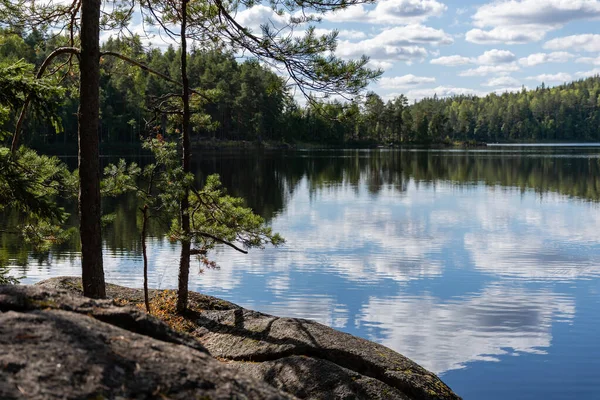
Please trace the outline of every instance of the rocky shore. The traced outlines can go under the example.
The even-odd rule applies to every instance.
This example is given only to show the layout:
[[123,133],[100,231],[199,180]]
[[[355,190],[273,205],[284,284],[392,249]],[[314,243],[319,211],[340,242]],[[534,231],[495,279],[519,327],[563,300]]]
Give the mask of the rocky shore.
[[[308,320],[276,317],[246,309],[216,298],[190,292],[190,310],[184,330],[175,330],[134,305],[143,303],[141,290],[112,285],[107,286],[109,300],[91,300],[81,296],[81,282],[76,278],[54,278],[32,286],[0,286],[0,399],[125,399],[131,398],[196,399],[460,399],[438,377],[407,358],[385,347]],[[166,296],[170,292],[154,290],[150,296]]]

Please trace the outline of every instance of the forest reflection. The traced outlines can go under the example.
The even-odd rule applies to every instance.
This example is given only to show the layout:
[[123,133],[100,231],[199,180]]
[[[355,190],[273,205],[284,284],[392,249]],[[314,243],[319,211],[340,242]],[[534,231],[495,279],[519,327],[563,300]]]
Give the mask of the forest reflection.
[[439,182],[449,182],[459,185],[482,184],[522,190],[532,190],[542,195],[550,192],[595,202],[600,199],[600,155],[593,151],[588,154],[577,151],[572,153],[564,149],[559,152],[551,150],[542,152],[504,151],[376,151],[352,150],[342,151],[292,152],[283,154],[249,153],[244,156],[238,154],[218,153],[203,156],[196,164],[197,176],[202,178],[209,173],[220,173],[225,184],[236,195],[244,197],[252,208],[269,220],[284,208],[287,200],[302,179],[306,177],[311,193],[333,185],[351,186],[357,190],[359,183],[366,183],[370,193],[376,195],[385,187],[391,187],[400,192],[405,192],[411,180],[417,184],[434,185]]
[[[410,184],[432,186],[444,183],[460,186],[484,185],[507,190],[533,191],[543,197],[546,193],[554,193],[589,202],[597,202],[600,198],[600,155],[594,150],[549,149],[521,150],[482,150],[460,151],[436,150],[334,150],[312,151],[220,151],[197,153],[193,167],[199,182],[203,182],[208,174],[219,173],[224,185],[232,195],[244,197],[248,205],[269,221],[282,212],[302,181],[306,180],[310,197],[321,191],[344,187],[356,191],[363,184],[369,194],[376,197],[385,188],[398,192],[401,197]],[[103,205],[105,212],[115,214],[114,222],[105,227],[104,239],[106,251],[116,253],[126,252],[136,257],[141,254],[139,236],[141,220],[138,201],[134,194],[115,199],[105,199]],[[0,264],[13,263],[24,267],[31,262],[48,265],[53,261],[73,258],[80,248],[76,237],[46,252],[34,253],[16,237],[3,232],[0,236]],[[150,236],[163,237],[166,231],[167,221],[152,220]],[[0,216],[0,226],[5,227],[15,223],[15,215],[7,213]],[[76,214],[74,204],[65,204],[66,209],[71,213],[70,223],[76,227]],[[128,159],[143,164],[150,160],[142,156]],[[105,163],[118,161],[118,157],[105,157]]]

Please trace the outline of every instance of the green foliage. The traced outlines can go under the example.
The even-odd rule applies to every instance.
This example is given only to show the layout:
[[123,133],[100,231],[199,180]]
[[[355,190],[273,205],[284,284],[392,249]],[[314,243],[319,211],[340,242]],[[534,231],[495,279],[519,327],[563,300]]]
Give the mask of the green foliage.
[[73,197],[77,190],[71,174],[65,164],[56,158],[37,154],[35,151],[22,147],[15,155],[11,155],[8,148],[0,147],[0,211],[13,211],[18,213],[19,217],[16,226],[12,227],[12,232],[21,236],[27,244],[31,244],[36,250],[42,250],[55,243],[60,243],[66,240],[73,234],[73,230],[63,230],[62,226],[68,217],[68,213],[58,203],[61,198]]
[[[191,118],[191,136],[193,141],[208,139],[279,140],[286,132],[281,127],[283,112],[291,97],[283,80],[254,60],[238,63],[233,54],[209,50],[193,50],[189,56],[188,63],[190,86],[201,95],[193,92],[190,98]],[[180,130],[182,102],[180,95],[181,88],[174,84],[114,58],[106,57],[102,59],[102,76],[101,85],[102,141],[106,143],[133,143],[149,128],[155,128],[164,135]],[[126,53],[155,70],[168,76],[177,77],[180,69],[180,52],[171,47],[163,52],[157,49],[145,51],[140,44],[117,40],[108,40],[103,49]],[[159,110],[168,111],[168,116],[163,117]]]
[[15,209],[33,219],[41,219],[60,222],[64,221],[66,217],[64,209],[57,205],[56,198],[72,196],[76,192],[77,188],[73,186],[73,179],[65,164],[55,157],[40,155],[33,150],[22,147],[15,155],[11,155],[10,150],[5,147],[0,147],[0,211],[7,209]]
[[[135,193],[142,204],[148,206],[151,212],[159,214],[161,219],[169,221],[177,214],[179,201],[184,192],[184,187],[193,185],[194,177],[190,174],[183,174],[179,156],[177,152],[177,143],[164,140],[161,135],[159,138],[150,138],[143,141],[143,148],[151,151],[154,157],[155,162],[146,166],[142,169],[135,163],[128,164],[122,159],[116,164],[110,164],[105,168],[101,188],[102,195],[114,197],[129,193]],[[110,223],[112,216],[108,215],[104,218]]]
[[206,258],[206,253],[218,244],[225,244],[241,250],[251,248],[263,248],[266,244],[278,245],[283,243],[283,238],[266,225],[264,219],[245,206],[243,199],[227,195],[217,175],[212,175],[208,177],[202,189],[194,188],[194,175],[183,173],[177,149],[177,143],[168,141],[160,137],[145,140],[143,146],[153,153],[155,162],[141,169],[134,163],[127,165],[123,159],[117,165],[111,164],[105,168],[102,189],[102,194],[115,196],[134,191],[140,201],[140,211],[146,208],[150,217],[165,222],[170,221],[170,239],[175,240],[182,240],[186,237],[179,227],[179,207],[181,198],[188,187],[190,203],[189,213],[191,217],[191,239],[196,248],[195,253],[200,255],[200,260],[209,266],[215,265]]
[[115,197],[123,194],[129,191],[133,191],[137,189],[136,181],[140,174],[141,170],[135,162],[128,165],[124,159],[120,159],[118,165],[111,164],[106,167],[104,171],[104,178],[101,183],[101,194],[104,196],[110,196]]
[[25,243],[29,245],[34,249],[36,253],[43,253],[49,251],[51,246],[67,242],[72,236],[76,234],[76,228],[65,229],[62,224],[54,223],[48,220],[39,220],[39,219],[22,226],[21,233]]
[[9,275],[9,271],[7,267],[2,265],[0,265],[0,285],[18,284],[20,280]]
[[8,121],[11,114],[20,109],[28,98],[36,116],[45,121],[49,121],[56,131],[60,132],[62,128],[60,120],[57,113],[57,104],[56,99],[65,92],[47,79],[35,79],[32,72],[32,66],[21,59],[6,65],[1,64],[2,61],[6,62],[7,60],[0,60],[0,142],[10,134],[6,129],[1,128]]
[[[57,158],[40,155],[33,150],[22,147],[13,155],[7,147],[0,147],[0,213],[9,211],[18,213],[18,222],[10,228],[12,233],[21,236],[26,244],[31,244],[35,250],[42,251],[52,244],[65,241],[72,234],[72,230],[63,230],[61,226],[69,216],[58,203],[61,198],[71,197],[76,193],[77,187],[66,165]],[[48,120],[58,129],[60,122],[57,116],[57,106],[54,100],[64,92],[45,79],[38,80],[33,77],[30,65],[19,59],[9,65],[0,65],[0,126],[4,125],[28,99],[37,115]]]
[[7,32],[0,35],[0,59],[12,62],[16,62],[22,59],[29,59],[30,52],[27,44],[19,35],[13,34]]
[[229,244],[240,243],[246,249],[255,247],[262,248],[267,244],[276,246],[285,242],[279,234],[274,234],[271,228],[265,225],[264,219],[256,214],[249,208],[245,207],[243,199],[227,195],[221,183],[218,175],[214,174],[207,177],[204,187],[200,190],[193,190],[190,196],[190,206],[191,226],[194,244],[202,251],[207,251],[213,248],[217,244],[222,243]]

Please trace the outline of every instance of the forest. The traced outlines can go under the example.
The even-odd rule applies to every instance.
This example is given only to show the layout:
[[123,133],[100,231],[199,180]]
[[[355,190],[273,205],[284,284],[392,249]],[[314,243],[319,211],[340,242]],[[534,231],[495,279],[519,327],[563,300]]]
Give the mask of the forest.
[[[0,52],[0,212],[17,213],[16,225],[1,230],[39,248],[64,242],[75,232],[64,225],[70,215],[62,205],[77,198],[83,295],[94,299],[107,297],[102,254],[102,229],[115,218],[104,213],[101,200],[134,192],[140,203],[140,240],[143,251],[144,296],[146,309],[150,313],[146,241],[151,218],[163,221],[169,228],[169,240],[181,243],[176,308],[178,314],[187,312],[190,263],[192,257],[210,269],[216,265],[206,254],[217,245],[226,245],[244,254],[252,248],[283,244],[284,239],[275,232],[239,198],[231,196],[214,173],[200,183],[192,173],[192,141],[202,137],[231,135],[236,131],[239,139],[263,140],[263,135],[275,137],[285,100],[290,98],[281,79],[261,66],[261,61],[286,72],[303,93],[316,92],[326,95],[357,95],[382,72],[367,67],[367,56],[347,61],[332,54],[336,47],[336,34],[316,35],[314,27],[309,27],[302,37],[290,38],[263,26],[258,36],[234,20],[239,8],[253,8],[259,3],[225,3],[218,1],[209,6],[196,2],[149,1],[144,3],[117,3],[107,12],[99,0],[75,1],[69,4],[36,2],[31,4],[1,0],[0,5]],[[142,148],[153,155],[153,163],[141,166],[123,159],[102,169],[100,161],[100,144],[128,144]],[[143,51],[140,36],[126,35],[136,11],[146,27],[153,27],[177,42],[163,53],[158,50]],[[73,133],[77,132],[77,169],[72,171],[58,158],[35,152],[61,141],[63,146],[74,143]],[[287,9],[323,13],[352,5],[345,0],[341,3],[283,2],[279,5]],[[290,19],[288,28],[320,20],[313,14]],[[101,31],[118,31],[122,40],[101,40]],[[0,283],[16,280],[0,268]],[[241,52],[248,56],[240,66],[232,55]],[[194,43],[202,43],[204,51],[199,51]]]
[[[533,90],[523,90],[516,93],[491,94],[485,97],[463,96],[448,98],[427,98],[411,104],[404,94],[385,102],[377,93],[370,92],[354,101],[343,102],[311,99],[304,106],[297,103],[284,79],[254,59],[238,59],[230,52],[215,50],[203,50],[192,48],[188,62],[190,85],[210,94],[201,120],[192,126],[192,141],[216,140],[351,145],[451,144],[455,142],[509,142],[600,141],[600,77],[592,77],[554,87],[540,86]],[[177,91],[176,85],[115,58],[103,58],[101,65],[100,96],[101,115],[99,138],[102,145],[140,145],[139,137],[144,134],[155,113],[153,106],[166,93]],[[77,142],[77,73],[59,77],[68,91],[60,97],[59,114],[63,129],[58,129],[44,122],[27,121],[23,142],[35,148],[70,145],[73,149]],[[35,71],[53,49],[66,44],[67,38],[34,30],[28,34],[3,31],[0,36],[0,62],[9,63],[23,60]],[[109,39],[103,45],[103,51],[118,51],[167,76],[176,76],[180,68],[180,52],[171,46],[163,50],[145,47],[138,36],[127,39]],[[14,118],[7,123],[9,129],[14,122]]]

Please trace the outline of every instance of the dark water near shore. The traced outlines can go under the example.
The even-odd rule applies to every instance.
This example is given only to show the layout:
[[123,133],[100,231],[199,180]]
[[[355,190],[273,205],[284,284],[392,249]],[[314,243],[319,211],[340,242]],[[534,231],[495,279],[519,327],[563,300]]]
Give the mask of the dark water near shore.
[[[195,167],[200,178],[217,171],[230,192],[242,196],[288,240],[282,248],[251,251],[247,256],[222,248],[213,255],[222,268],[192,274],[191,288],[272,314],[309,318],[389,346],[435,372],[464,399],[596,399],[600,390],[600,147],[498,147],[469,151],[302,151],[282,153],[230,152],[200,154]],[[105,233],[105,266],[107,281],[129,286],[141,287],[141,256],[135,198],[106,201],[107,208],[117,213],[116,221]],[[0,261],[11,266],[15,275],[25,275],[25,284],[54,276],[79,274],[77,246],[71,242],[47,254],[31,255],[10,237],[1,236]],[[155,225],[149,247],[151,287],[176,288],[178,248],[160,236],[161,228]]]

